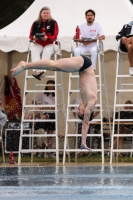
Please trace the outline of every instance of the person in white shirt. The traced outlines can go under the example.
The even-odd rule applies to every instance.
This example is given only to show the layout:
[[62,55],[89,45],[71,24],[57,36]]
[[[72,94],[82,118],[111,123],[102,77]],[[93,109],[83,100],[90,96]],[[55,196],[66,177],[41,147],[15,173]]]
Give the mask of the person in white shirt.
[[[37,102],[41,102],[42,105],[55,105],[55,92],[47,92],[47,90],[55,90],[55,81],[53,80],[48,80],[46,84],[47,86],[45,88],[45,92],[43,93],[41,93],[37,96],[36,101]],[[40,128],[44,129],[47,133],[48,134],[53,134],[55,130],[56,126],[55,128],[55,122],[50,122],[44,121],[46,122],[38,122],[35,124],[35,128],[37,129]],[[47,110],[45,111],[44,111],[41,117],[43,119],[49,119],[54,120],[55,118],[55,110],[54,112],[55,108],[53,107],[44,107],[43,109]],[[47,149],[51,149],[52,147],[52,137],[47,137],[47,138],[44,142],[44,144]],[[48,157],[50,157],[55,158],[55,157],[52,153],[48,153],[47,156]]]
[[95,21],[95,12],[92,10],[90,9],[85,12],[85,14],[86,22],[82,24],[79,26],[80,30],[80,34],[81,39],[84,38],[91,38],[92,41],[81,41],[79,46],[74,50],[74,56],[78,56],[86,53],[90,53],[91,55],[92,65],[94,70],[96,70],[97,52],[98,54],[97,47],[97,40],[101,40],[105,39],[104,33],[100,24],[96,22]]

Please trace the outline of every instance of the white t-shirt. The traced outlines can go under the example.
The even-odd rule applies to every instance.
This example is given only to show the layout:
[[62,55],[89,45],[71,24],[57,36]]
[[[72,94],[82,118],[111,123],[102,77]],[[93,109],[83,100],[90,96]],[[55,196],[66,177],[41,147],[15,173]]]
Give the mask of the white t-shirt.
[[79,28],[80,28],[80,31],[81,37],[89,38],[96,39],[101,36],[104,35],[103,29],[102,28],[100,24],[94,21],[94,23],[90,26],[87,25],[87,22],[86,22],[82,24],[81,24]]
[[[42,105],[55,105],[55,97],[54,97],[51,95],[47,96],[46,94],[42,93],[41,93],[36,97],[36,101],[40,101]],[[54,110],[50,110],[52,111],[47,111],[50,113],[54,113]]]
[[54,97],[51,95],[47,96],[46,94],[42,93],[41,93],[36,97],[36,101],[40,101],[42,105],[54,105],[55,103],[55,97]]

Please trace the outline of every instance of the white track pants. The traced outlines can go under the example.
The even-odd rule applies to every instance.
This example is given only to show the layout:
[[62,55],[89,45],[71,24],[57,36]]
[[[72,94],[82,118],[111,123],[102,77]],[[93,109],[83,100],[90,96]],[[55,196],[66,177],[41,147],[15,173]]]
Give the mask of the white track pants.
[[[51,57],[54,52],[53,49],[53,44],[46,45],[44,48],[42,45],[35,43],[37,44],[34,44],[31,48],[31,58],[32,62],[42,59],[46,59],[50,60]],[[55,49],[58,50],[58,45],[55,45]],[[37,70],[32,70],[35,71]],[[45,71],[47,70],[42,70]],[[42,57],[41,55],[42,53]]]

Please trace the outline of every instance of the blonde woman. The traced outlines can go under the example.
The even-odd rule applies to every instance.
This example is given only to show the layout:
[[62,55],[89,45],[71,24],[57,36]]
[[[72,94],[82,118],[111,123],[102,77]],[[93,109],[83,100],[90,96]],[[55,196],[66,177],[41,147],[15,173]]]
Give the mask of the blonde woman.
[[[38,19],[35,21],[34,22],[31,27],[30,34],[29,38],[35,42],[31,48],[31,60],[33,61],[40,60],[40,54],[43,60],[44,59],[50,59],[52,54],[53,54],[53,40],[54,42],[57,38],[58,32],[58,25],[56,21],[51,17],[51,13],[50,8],[45,6],[45,7],[42,8],[39,13]],[[41,78],[40,78],[45,71],[35,70],[33,76],[39,80],[41,80]],[[57,47],[59,46],[55,45],[56,50],[59,48]],[[43,35],[40,35],[41,34]]]

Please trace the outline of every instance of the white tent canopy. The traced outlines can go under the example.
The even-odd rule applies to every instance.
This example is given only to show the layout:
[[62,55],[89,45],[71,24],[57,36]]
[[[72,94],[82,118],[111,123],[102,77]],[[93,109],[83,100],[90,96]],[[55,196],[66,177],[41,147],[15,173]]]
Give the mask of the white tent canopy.
[[115,37],[118,32],[122,28],[123,24],[127,23],[133,20],[133,7],[129,0],[82,0],[84,1],[78,0],[55,0],[57,1],[49,0],[35,0],[28,10],[16,20],[12,23],[4,28],[0,30],[0,50],[4,52],[9,52],[14,50],[20,52],[26,52],[27,50],[29,38],[28,38],[31,26],[33,22],[37,19],[39,11],[42,7],[47,6],[51,8],[51,13],[53,18],[58,22],[59,26],[59,34],[58,38],[61,43],[62,49],[70,52],[71,42],[72,38],[75,33],[75,29],[76,25],[83,23],[85,20],[85,16],[84,14],[87,9],[93,9],[96,13],[96,21],[100,23],[104,30],[106,36],[106,40],[104,42],[104,47],[105,51],[110,50],[117,50],[118,43],[116,42]]

